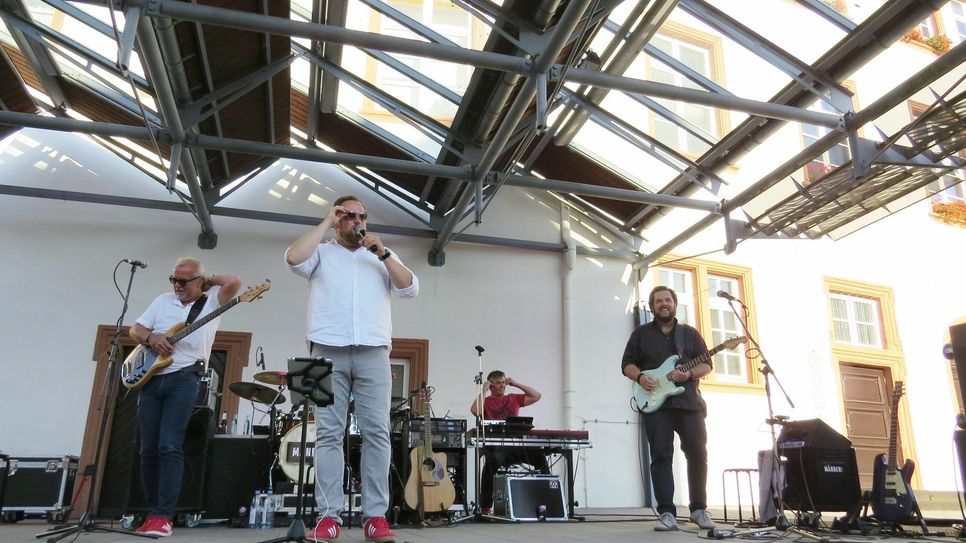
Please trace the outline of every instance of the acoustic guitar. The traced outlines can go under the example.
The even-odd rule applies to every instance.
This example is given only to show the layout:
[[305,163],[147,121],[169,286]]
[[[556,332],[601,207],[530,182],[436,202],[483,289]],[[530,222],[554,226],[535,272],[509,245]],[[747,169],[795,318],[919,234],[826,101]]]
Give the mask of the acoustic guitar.
[[[170,357],[162,357],[151,348],[143,344],[137,346],[128,356],[121,365],[121,383],[129,389],[136,390],[142,387],[160,370],[171,365],[173,361]],[[249,288],[245,292],[188,325],[182,322],[172,327],[167,332],[173,334],[167,338],[169,343],[173,345],[182,339],[241,302],[250,302],[258,298],[271,287],[271,281],[267,279]]]
[[657,368],[643,371],[644,375],[656,379],[656,383],[652,391],[647,391],[635,381],[633,391],[633,403],[636,410],[644,414],[649,414],[659,409],[668,398],[685,392],[685,388],[677,384],[672,377],[673,371],[678,368],[683,372],[689,371],[701,363],[707,361],[719,352],[725,349],[731,350],[748,340],[746,336],[740,336],[726,340],[721,344],[686,362],[678,364],[680,358],[677,354],[669,357]]
[[895,524],[909,516],[916,507],[916,500],[909,483],[915,469],[915,463],[908,458],[900,469],[897,465],[898,418],[899,401],[903,393],[903,381],[897,381],[892,396],[892,411],[888,457],[885,453],[878,454],[874,460],[873,483],[871,502],[874,516],[881,522]]
[[455,502],[455,488],[448,474],[446,453],[434,452],[432,448],[430,393],[428,388],[421,394],[424,401],[424,419],[420,445],[412,450],[410,456],[411,463],[410,474],[405,487],[404,495],[407,506],[419,512],[421,518],[427,513],[446,511]]

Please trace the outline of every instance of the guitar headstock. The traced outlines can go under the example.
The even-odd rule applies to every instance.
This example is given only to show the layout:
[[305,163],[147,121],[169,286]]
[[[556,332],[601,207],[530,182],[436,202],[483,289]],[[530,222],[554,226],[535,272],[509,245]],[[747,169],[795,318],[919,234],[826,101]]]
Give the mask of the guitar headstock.
[[261,297],[263,293],[271,289],[271,281],[267,279],[246,289],[243,293],[238,296],[239,300],[243,302],[250,302]]
[[892,393],[893,401],[897,403],[903,394],[904,390],[904,381],[896,381],[894,386],[893,395]]
[[749,339],[745,336],[740,336],[732,338],[725,340],[722,344],[723,348],[730,350],[734,349],[739,345],[745,343]]

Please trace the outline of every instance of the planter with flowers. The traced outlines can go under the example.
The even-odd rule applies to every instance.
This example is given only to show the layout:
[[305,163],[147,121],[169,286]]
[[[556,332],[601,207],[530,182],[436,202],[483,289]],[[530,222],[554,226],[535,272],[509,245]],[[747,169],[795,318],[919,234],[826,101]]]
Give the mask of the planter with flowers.
[[932,205],[932,214],[939,220],[947,224],[958,226],[966,228],[966,201],[954,201],[952,202],[937,202]]
[[906,42],[919,44],[930,48],[935,54],[940,55],[949,50],[951,43],[949,38],[942,34],[937,34],[929,37],[925,37],[920,30],[918,28],[908,31],[902,38],[902,41]]

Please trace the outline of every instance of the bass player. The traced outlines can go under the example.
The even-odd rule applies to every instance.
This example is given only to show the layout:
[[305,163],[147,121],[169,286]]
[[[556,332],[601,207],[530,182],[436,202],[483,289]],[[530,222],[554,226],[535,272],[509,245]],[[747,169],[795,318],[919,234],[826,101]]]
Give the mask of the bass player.
[[[646,435],[650,447],[651,461],[650,469],[659,516],[655,531],[678,531],[674,501],[674,484],[672,466],[675,431],[679,436],[687,462],[690,520],[704,530],[716,527],[706,509],[707,451],[707,437],[705,421],[707,407],[698,389],[699,379],[713,370],[709,359],[687,371],[675,369],[670,378],[686,389],[683,393],[669,398],[658,410],[643,415]],[[622,371],[625,376],[650,392],[657,382],[642,371],[658,368],[669,357],[677,355],[684,361],[705,353],[707,349],[705,342],[694,327],[681,323],[676,319],[677,295],[670,287],[658,286],[650,291],[648,303],[655,320],[638,327],[633,331],[626,345],[622,360]]]
[[171,535],[173,511],[180,495],[184,465],[183,442],[198,392],[199,382],[212,348],[221,316],[217,317],[173,345],[168,342],[169,330],[182,323],[193,321],[215,310],[235,297],[241,286],[241,277],[231,274],[207,275],[202,262],[192,258],[180,258],[169,279],[174,291],[159,295],[129,330],[129,335],[136,341],[149,347],[160,356],[172,359],[172,363],[158,372],[140,390],[138,409],[141,445],[141,465],[144,496],[151,511],[136,533],[162,537]]

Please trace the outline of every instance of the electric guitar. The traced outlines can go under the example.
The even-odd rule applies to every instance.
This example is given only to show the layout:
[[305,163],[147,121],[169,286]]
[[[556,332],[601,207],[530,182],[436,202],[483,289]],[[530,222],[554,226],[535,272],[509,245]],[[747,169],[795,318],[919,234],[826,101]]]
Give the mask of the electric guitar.
[[656,383],[652,391],[647,391],[638,383],[634,382],[633,395],[633,401],[634,409],[643,414],[648,414],[658,410],[669,397],[683,393],[686,389],[673,381],[672,376],[674,370],[689,371],[699,364],[707,361],[719,352],[725,349],[731,350],[748,340],[746,336],[740,336],[726,340],[721,344],[686,362],[678,365],[680,358],[677,354],[669,357],[657,368],[643,371],[644,375],[656,379]]
[[916,507],[916,499],[909,484],[915,468],[915,464],[911,459],[907,459],[901,469],[897,467],[898,411],[899,401],[903,393],[903,381],[897,381],[892,396],[892,411],[888,460],[885,453],[878,454],[874,461],[872,498],[871,503],[874,515],[880,522],[897,523],[909,516]]
[[[136,390],[145,385],[158,371],[171,365],[174,361],[169,357],[162,357],[151,348],[143,344],[137,346],[128,356],[121,365],[121,383],[129,389]],[[203,326],[240,302],[250,302],[258,298],[271,287],[271,281],[267,279],[256,285],[248,288],[245,292],[188,325],[182,322],[170,328],[167,332],[173,334],[166,339],[172,345]]]
[[455,500],[455,488],[448,475],[446,454],[442,452],[434,453],[432,447],[432,439],[429,394],[429,389],[424,389],[423,396],[425,410],[421,445],[413,449],[410,454],[411,464],[410,475],[405,487],[405,502],[411,509],[419,511],[421,517],[427,512],[439,512],[448,510]]

